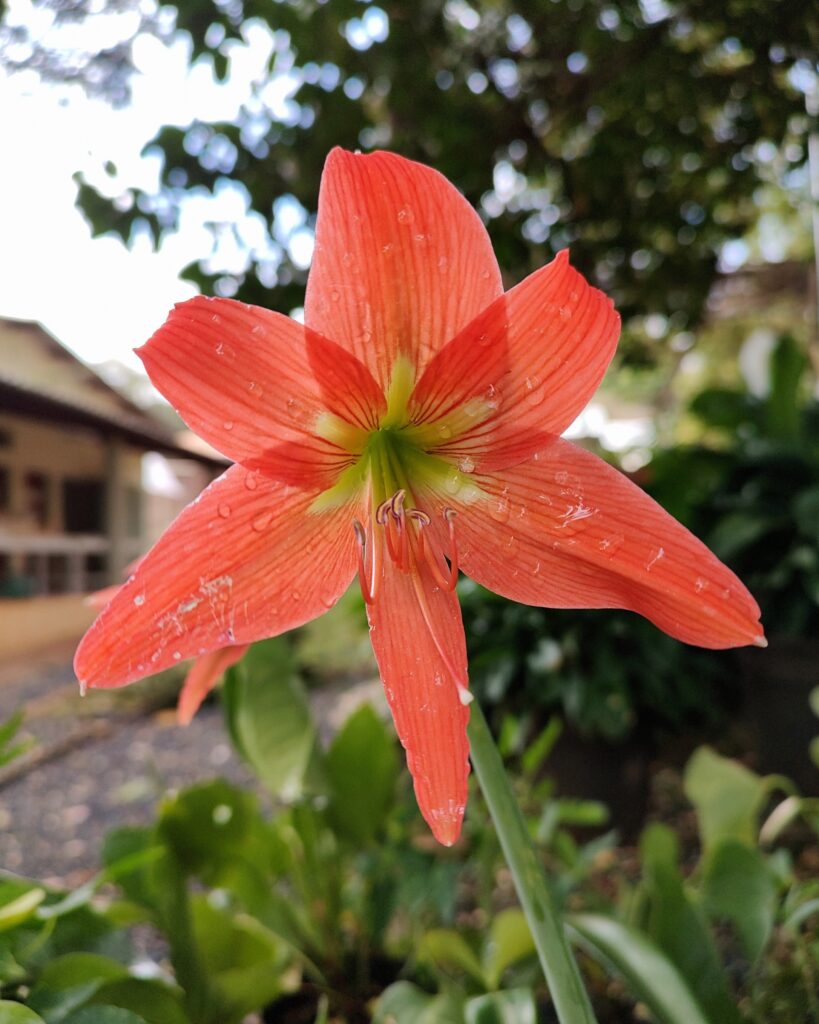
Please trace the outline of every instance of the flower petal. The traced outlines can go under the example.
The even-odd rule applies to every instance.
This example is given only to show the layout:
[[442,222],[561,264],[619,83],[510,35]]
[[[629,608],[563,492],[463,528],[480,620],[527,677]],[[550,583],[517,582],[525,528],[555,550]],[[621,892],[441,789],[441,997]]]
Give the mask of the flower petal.
[[216,650],[197,658],[189,671],[179,696],[177,706],[177,719],[180,725],[185,726],[190,723],[204,700],[225,672],[242,658],[248,649],[248,645],[235,645]]
[[347,587],[353,575],[357,558],[351,520],[360,510],[346,505],[318,513],[309,511],[312,495],[283,485],[234,465],[183,511],[96,620],[80,644],[74,661],[78,680],[90,687],[120,686],[179,662],[233,644],[243,644],[280,633],[316,617],[331,607]]
[[169,400],[192,429],[233,460],[252,464],[263,469],[265,452],[280,443],[298,441],[309,455],[310,447],[327,448],[315,438],[316,425],[322,413],[329,412],[365,429],[375,424],[385,398],[365,367],[348,352],[283,315],[227,299],[210,299],[200,296],[175,306],[166,322],[138,352],[155,386]]
[[336,341],[366,364],[386,392],[395,359],[403,353],[420,372],[438,350],[502,292],[500,273],[484,226],[464,197],[438,172],[390,153],[353,154],[335,148],[327,158],[320,189],[315,251],[306,291],[305,322],[311,328]]
[[476,416],[487,417],[464,437],[453,439],[450,449],[461,449],[469,437],[487,449],[498,430],[525,432],[536,430],[558,435],[569,426],[595,392],[615,351],[621,322],[610,300],[570,266],[568,252],[563,250],[549,265],[534,273],[483,311],[437,354],[417,384],[410,403],[413,421],[433,421],[443,418],[471,400],[476,400]]
[[556,437],[551,443],[524,463],[500,473],[476,476],[475,483],[486,496],[475,501],[476,489],[472,487],[472,504],[451,502],[460,512],[457,523],[461,569],[483,586],[521,603],[552,607],[620,607],[639,612],[675,638],[704,647],[719,648],[764,643],[757,604],[740,581],[706,547],[626,477],[589,452]]
[[437,840],[448,847],[459,837],[466,802],[469,751],[466,730],[470,713],[458,694],[465,691],[467,677],[465,640],[459,605],[454,593],[445,593],[435,586],[425,565],[402,573],[387,559],[384,564],[378,597],[368,608],[372,643],[399,737],[405,749],[419,807]]

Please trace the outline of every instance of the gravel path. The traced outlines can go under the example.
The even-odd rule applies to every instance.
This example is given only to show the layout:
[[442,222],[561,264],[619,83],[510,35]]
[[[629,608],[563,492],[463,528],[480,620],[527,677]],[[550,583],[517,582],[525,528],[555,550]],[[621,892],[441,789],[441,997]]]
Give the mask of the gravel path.
[[[188,728],[178,728],[172,709],[153,710],[140,704],[138,686],[115,694],[91,692],[84,700],[79,697],[65,650],[47,656],[36,666],[0,669],[0,721],[22,705],[28,710],[24,731],[37,742],[28,754],[0,772],[0,867],[59,885],[73,886],[87,879],[98,866],[101,842],[109,829],[126,824],[146,824],[153,819],[156,802],[166,792],[218,775],[238,784],[254,786],[254,779],[230,747],[218,705],[205,705]],[[376,679],[315,692],[310,699],[324,739],[334,731],[354,707],[366,699],[383,708],[382,688]],[[146,691],[146,699],[156,701],[156,694]]]

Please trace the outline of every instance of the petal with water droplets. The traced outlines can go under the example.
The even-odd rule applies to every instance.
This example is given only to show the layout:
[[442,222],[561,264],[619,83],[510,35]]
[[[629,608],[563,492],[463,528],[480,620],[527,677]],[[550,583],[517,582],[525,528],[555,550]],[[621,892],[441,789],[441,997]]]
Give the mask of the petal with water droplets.
[[327,158],[321,183],[314,255],[305,298],[305,321],[307,326],[332,339],[357,356],[386,391],[396,357],[404,354],[420,371],[438,350],[502,292],[500,273],[485,229],[479,217],[453,185],[433,169],[390,153],[354,154],[335,148]]
[[387,559],[384,564],[377,601],[368,608],[372,641],[386,693],[400,740],[405,748],[418,804],[435,837],[444,845],[452,845],[459,836],[467,797],[468,755],[467,726],[470,712],[461,697],[467,685],[465,640],[459,605],[455,595],[437,588],[426,566],[414,567],[408,572],[401,572]]
[[741,582],[702,543],[627,478],[595,456],[563,439],[554,438],[549,445],[525,462],[502,473],[479,476],[476,482],[485,496],[477,503],[461,507],[458,525],[461,569],[483,586],[520,603],[551,607],[626,608],[640,613],[669,634],[688,643],[715,649],[759,643],[762,638],[758,606]]
[[[292,629],[326,611],[340,597],[353,577],[357,555],[350,521],[362,512],[355,506],[340,506],[321,512],[310,511],[311,495],[258,476],[251,490],[247,485],[247,469],[234,465],[181,513],[100,615],[80,643],[75,659],[77,678],[90,687],[118,687],[184,660],[235,644],[244,644]],[[232,512],[226,519],[218,512],[220,506],[228,506]]]

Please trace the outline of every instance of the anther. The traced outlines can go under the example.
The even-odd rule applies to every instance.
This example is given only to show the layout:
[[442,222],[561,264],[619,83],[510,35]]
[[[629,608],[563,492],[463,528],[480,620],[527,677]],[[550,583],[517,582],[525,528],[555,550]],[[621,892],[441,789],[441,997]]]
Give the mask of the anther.
[[366,550],[366,533],[363,526],[358,520],[354,518],[353,527],[358,545],[358,576],[363,598],[367,606],[375,603],[377,592],[378,582],[376,562],[376,549],[373,543],[372,560],[372,581],[367,581],[365,560]]
[[444,575],[439,568],[434,554],[427,543],[425,537],[425,527],[430,524],[429,516],[425,516],[425,524],[419,517],[415,517],[421,524],[419,531],[419,549],[435,581],[441,589],[451,592],[455,589],[458,576],[458,555],[454,524],[456,513],[452,508],[444,508],[443,517],[447,523],[449,535],[449,559],[448,574]]

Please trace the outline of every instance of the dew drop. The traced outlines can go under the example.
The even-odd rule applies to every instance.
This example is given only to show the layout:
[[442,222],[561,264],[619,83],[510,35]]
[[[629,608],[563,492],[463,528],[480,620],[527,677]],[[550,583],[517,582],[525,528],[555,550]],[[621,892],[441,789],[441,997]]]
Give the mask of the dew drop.
[[440,425],[438,428],[438,433],[441,438],[447,439],[452,436],[452,431],[450,427],[446,425]]
[[485,269],[481,274],[481,278],[485,280],[488,280],[490,276],[490,272],[489,271]]
[[449,267],[448,258],[445,256],[441,256],[438,260],[437,265],[439,272],[443,273],[447,272]]
[[217,314],[212,314],[211,319],[213,323],[217,324],[221,323],[221,317]]
[[173,658],[176,662],[177,661],[181,660],[181,652],[177,651],[173,651]]
[[227,519],[231,514],[231,508],[229,504],[225,503],[220,503],[217,510],[220,517]]
[[354,260],[354,255],[348,251],[343,254],[342,259],[342,263],[347,267],[351,266]]
[[244,483],[246,488],[252,491],[256,490],[258,485],[258,481],[255,473],[249,472],[245,475]]
[[410,206],[404,206],[398,211],[397,218],[400,223],[409,224],[414,220],[414,214]]
[[567,306],[561,306],[559,309],[559,314],[560,318],[564,321],[570,320],[573,314],[571,307]]
[[337,290],[332,290],[331,295],[331,300],[334,302],[340,302],[340,292]]
[[258,382],[254,381],[250,381],[248,385],[248,391],[256,397],[260,397],[264,394],[262,386]]
[[450,495],[455,495],[459,492],[461,484],[460,474],[453,469],[447,476],[444,483],[445,488]]
[[252,326],[251,330],[251,334],[258,336],[264,334],[265,329],[263,325],[257,323]]
[[492,506],[491,504],[489,511],[492,518],[499,522],[503,523],[507,522],[510,516],[510,511],[508,499],[503,498],[499,498]]
[[392,243],[387,243],[381,248],[382,253],[387,254],[391,252],[393,247]]
[[540,385],[540,379],[535,376],[525,378],[525,385],[524,400],[531,406],[539,405],[544,399],[544,389]]
[[251,524],[253,529],[257,532],[262,532],[267,528],[271,521],[272,517],[272,512],[266,511],[255,516],[252,520]]
[[474,459],[467,455],[463,455],[458,461],[458,468],[463,473],[472,473],[475,468],[475,463]]
[[138,594],[133,598],[133,602],[134,606],[139,607],[144,606],[145,598],[145,594]]
[[464,488],[461,494],[461,498],[464,503],[469,505],[474,504],[481,498],[481,492],[479,488],[473,484],[467,484]]
[[513,554],[517,550],[518,546],[518,541],[515,535],[510,533],[507,537],[505,544],[505,551],[509,554]]
[[230,420],[226,420],[228,421],[224,421],[223,426],[226,431],[232,431],[234,427],[234,422]]

